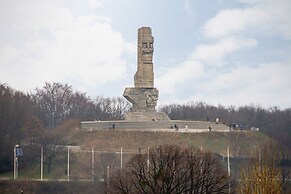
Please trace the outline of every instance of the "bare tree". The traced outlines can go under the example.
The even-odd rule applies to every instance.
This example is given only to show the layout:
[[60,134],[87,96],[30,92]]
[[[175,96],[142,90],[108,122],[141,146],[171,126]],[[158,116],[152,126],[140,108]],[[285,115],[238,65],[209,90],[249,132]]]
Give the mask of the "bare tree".
[[55,83],[49,84],[51,83],[46,83],[44,87],[40,89],[37,87],[36,92],[33,96],[35,107],[35,111],[42,121],[45,128],[51,128],[55,127],[64,121],[71,118],[76,118],[85,119],[92,118],[91,112],[90,108],[94,106],[93,105],[89,97],[87,97],[85,93],[78,92],[74,92],[71,86],[67,84]]
[[41,143],[42,138],[43,140],[44,130],[42,124],[40,120],[37,116],[33,115],[33,116],[28,117],[24,125],[22,130],[23,130],[25,137],[25,139],[28,145],[32,146],[34,145],[38,145],[38,147]]
[[118,97],[119,98],[112,98],[111,102],[112,106],[111,104],[112,110],[112,115],[114,118],[115,119],[124,119],[124,113],[129,110],[130,106],[131,106],[129,102],[126,99]]
[[66,84],[64,85],[60,83],[46,83],[44,87],[41,89],[37,88],[35,93],[37,94],[33,95],[34,102],[36,106],[36,111],[42,120],[45,128],[51,128],[55,127],[62,122],[65,118],[66,114],[68,114],[71,101],[72,90],[70,86]]
[[45,134],[43,138],[42,145],[44,148],[44,160],[47,167],[47,172],[50,173],[53,165],[58,154],[63,150],[64,146],[63,142],[61,138],[55,130],[51,130],[49,131],[45,131]]
[[113,193],[145,193],[149,194],[160,193],[201,193],[205,194],[212,193],[227,193],[227,189],[228,177],[226,171],[216,157],[210,153],[191,149],[186,149],[176,146],[162,146],[150,150],[149,156],[141,154],[134,157],[127,167],[115,173],[110,181],[108,189],[106,192]]

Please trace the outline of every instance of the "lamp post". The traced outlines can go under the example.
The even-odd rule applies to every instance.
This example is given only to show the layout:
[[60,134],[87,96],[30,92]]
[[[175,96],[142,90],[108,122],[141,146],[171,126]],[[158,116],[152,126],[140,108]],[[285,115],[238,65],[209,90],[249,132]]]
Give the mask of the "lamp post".
[[18,178],[18,159],[17,148],[19,148],[19,145],[15,145],[14,148],[14,180]]

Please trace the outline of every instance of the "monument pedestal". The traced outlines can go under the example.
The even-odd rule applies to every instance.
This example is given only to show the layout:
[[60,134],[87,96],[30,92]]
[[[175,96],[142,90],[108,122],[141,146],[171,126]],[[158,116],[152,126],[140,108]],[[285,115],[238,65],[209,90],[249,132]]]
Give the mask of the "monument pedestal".
[[157,105],[158,93],[159,93],[157,89],[155,88],[125,88],[123,95],[128,101],[132,103],[132,104],[131,112],[155,112],[155,106]]
[[153,121],[170,120],[170,118],[164,113],[160,112],[156,112],[155,107],[157,103],[158,95],[158,90],[155,88],[126,88],[123,94],[123,95],[127,100],[133,104],[132,108],[131,108],[130,112],[125,113],[125,120],[132,121]]
[[165,113],[161,112],[129,112],[125,113],[125,120],[130,121],[169,121],[170,119]]

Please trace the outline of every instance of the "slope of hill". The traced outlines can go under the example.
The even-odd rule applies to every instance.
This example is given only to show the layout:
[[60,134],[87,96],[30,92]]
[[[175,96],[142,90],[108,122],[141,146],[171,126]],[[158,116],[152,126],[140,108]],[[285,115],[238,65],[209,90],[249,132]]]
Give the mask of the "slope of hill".
[[[73,122],[66,123],[54,131],[58,137],[62,137],[63,144],[68,144],[80,146],[82,150],[76,151],[71,150],[70,159],[70,180],[79,180],[82,182],[74,182],[77,186],[84,183],[84,187],[90,187],[97,189],[91,181],[93,175],[95,180],[103,180],[106,176],[108,165],[111,172],[120,167],[121,163],[120,151],[122,146],[124,152],[123,159],[124,166],[133,154],[139,152],[146,153],[149,146],[150,148],[166,144],[172,144],[184,146],[194,147],[205,150],[226,155],[228,145],[232,155],[239,157],[247,156],[253,150],[258,146],[263,144],[270,139],[264,133],[249,131],[217,132],[189,133],[175,132],[172,130],[168,132],[133,131],[111,130],[104,130],[89,132],[78,128],[78,121]],[[58,182],[49,182],[45,183],[36,181],[27,181],[26,185],[22,180],[19,184],[9,180],[4,180],[0,181],[0,193],[11,193],[22,188],[28,193],[34,192],[27,192],[30,188],[41,190],[45,188],[54,189],[56,184],[61,180],[67,180],[67,152],[65,148],[56,156],[50,173],[47,172],[47,166],[45,161],[44,180],[52,180]],[[26,162],[28,166],[20,168],[19,175],[21,180],[33,178],[38,180],[40,176],[39,156],[33,160]],[[91,148],[95,149],[94,175],[92,172],[92,161]],[[62,193],[70,193],[70,187],[62,184]],[[10,173],[2,176],[0,177],[9,179],[14,176]],[[26,160],[22,157],[20,163],[22,163]],[[102,182],[97,182],[102,185]],[[15,187],[10,185],[16,185]]]
[[[191,133],[167,132],[123,131],[103,130],[91,132],[83,131],[74,129],[74,132],[67,136],[67,141],[81,146],[82,149],[94,148],[97,150],[103,150],[114,151],[118,150],[122,147],[124,151],[133,152],[138,152],[138,150],[147,150],[148,147],[154,147],[165,144],[171,144],[200,148],[225,155],[227,146],[230,146],[230,150],[235,149],[236,152],[239,150],[240,156],[248,155],[250,150],[254,150],[256,146],[264,144],[269,138],[265,135],[263,133],[250,131],[217,132]],[[231,154],[238,154],[233,151],[231,151]]]

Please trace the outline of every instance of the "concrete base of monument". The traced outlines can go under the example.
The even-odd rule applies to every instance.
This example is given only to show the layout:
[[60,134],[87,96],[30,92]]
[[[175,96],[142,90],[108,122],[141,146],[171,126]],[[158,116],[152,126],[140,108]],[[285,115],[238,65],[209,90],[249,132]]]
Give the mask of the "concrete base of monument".
[[110,130],[115,131],[113,130],[122,131],[146,131],[159,132],[157,131],[166,132],[190,132],[188,133],[195,132],[230,132],[229,126],[221,123],[217,124],[215,122],[197,121],[190,121],[174,120],[148,121],[136,121],[118,120],[116,121],[82,121],[80,124],[82,129],[89,131]]
[[165,113],[161,112],[129,112],[125,113],[125,120],[128,121],[169,121],[170,119]]

